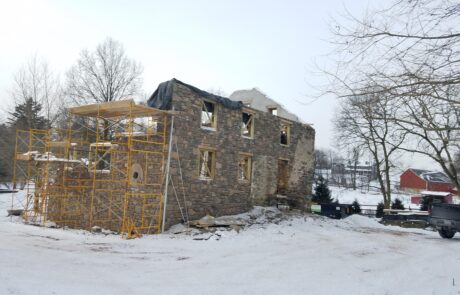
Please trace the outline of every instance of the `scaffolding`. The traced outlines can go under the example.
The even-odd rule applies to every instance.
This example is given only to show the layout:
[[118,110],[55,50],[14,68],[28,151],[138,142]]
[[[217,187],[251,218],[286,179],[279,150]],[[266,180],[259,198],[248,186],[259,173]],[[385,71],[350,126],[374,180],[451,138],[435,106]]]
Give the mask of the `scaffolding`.
[[[70,108],[67,129],[32,130],[17,130],[14,163],[13,183],[15,187],[22,186],[26,193],[23,202],[23,218],[25,222],[42,225],[52,221],[58,226],[90,230],[97,227],[120,233],[127,238],[139,236],[143,234],[157,233],[161,231],[163,210],[163,189],[165,182],[165,165],[167,150],[167,128],[170,112],[135,104],[132,99]],[[12,207],[19,202],[13,198]]]

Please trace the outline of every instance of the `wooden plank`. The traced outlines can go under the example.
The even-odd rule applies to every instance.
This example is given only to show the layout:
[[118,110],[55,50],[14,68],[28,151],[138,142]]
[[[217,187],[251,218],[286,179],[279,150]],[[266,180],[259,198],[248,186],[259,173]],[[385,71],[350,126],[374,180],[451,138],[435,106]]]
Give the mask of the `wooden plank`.
[[50,141],[49,143],[48,141],[48,146],[51,147],[64,147],[75,146],[78,144],[74,143],[70,143],[69,141]]
[[17,160],[21,160],[26,161],[32,160],[32,154],[17,154],[16,157]]
[[69,108],[69,109],[72,114],[89,115],[97,115],[99,110],[99,112],[102,112],[109,111],[116,112],[117,108],[119,110],[123,110],[128,109],[134,104],[134,100],[122,100],[118,101],[108,102],[102,103],[92,104],[75,107]]

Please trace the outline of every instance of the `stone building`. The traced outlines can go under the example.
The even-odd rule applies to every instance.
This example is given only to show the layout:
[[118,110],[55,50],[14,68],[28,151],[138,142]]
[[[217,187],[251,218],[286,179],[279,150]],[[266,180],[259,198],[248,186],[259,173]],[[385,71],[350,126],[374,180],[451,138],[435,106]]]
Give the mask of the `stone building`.
[[[28,222],[37,224],[52,221],[59,226],[92,230],[95,226],[129,235],[133,233],[156,233],[182,221],[198,219],[207,214],[217,216],[236,214],[248,211],[254,205],[276,204],[281,201],[302,210],[311,193],[314,164],[314,129],[309,125],[278,116],[272,112],[259,110],[246,106],[242,102],[214,95],[174,79],[160,84],[145,106],[127,100],[74,107],[69,109],[69,129],[31,130],[18,132],[15,162],[16,172],[13,182],[34,183],[28,188],[23,217]],[[168,173],[170,181],[165,186]]]
[[315,132],[312,126],[271,114],[269,110],[263,111],[246,106],[240,101],[232,101],[222,97],[210,94],[174,79],[161,84],[149,100],[148,105],[161,109],[178,111],[174,121],[173,142],[178,143],[173,149],[173,154],[181,160],[173,159],[171,163],[171,176],[174,184],[184,183],[185,202],[170,193],[168,197],[166,220],[166,226],[179,223],[186,208],[190,220],[196,219],[208,214],[216,216],[235,214],[247,211],[254,205],[262,205],[273,204],[277,195],[285,196],[292,207],[303,208],[311,194],[314,165],[314,144]]

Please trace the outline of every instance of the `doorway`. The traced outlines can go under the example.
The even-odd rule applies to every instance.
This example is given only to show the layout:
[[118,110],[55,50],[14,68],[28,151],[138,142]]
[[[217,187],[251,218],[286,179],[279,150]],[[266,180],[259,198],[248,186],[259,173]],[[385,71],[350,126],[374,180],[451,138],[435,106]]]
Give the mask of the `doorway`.
[[280,159],[278,161],[278,173],[277,190],[277,194],[281,194],[281,195],[286,193],[288,187],[289,173],[289,164],[288,160],[284,160]]

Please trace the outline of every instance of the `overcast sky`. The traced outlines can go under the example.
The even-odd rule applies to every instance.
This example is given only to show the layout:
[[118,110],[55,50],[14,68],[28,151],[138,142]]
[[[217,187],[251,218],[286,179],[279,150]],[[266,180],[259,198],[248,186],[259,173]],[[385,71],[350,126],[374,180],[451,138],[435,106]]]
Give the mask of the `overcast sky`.
[[35,54],[47,60],[53,69],[62,74],[76,61],[81,50],[85,48],[92,50],[108,36],[123,43],[128,56],[142,63],[144,67],[144,91],[149,94],[153,92],[159,83],[174,77],[204,90],[221,89],[229,96],[235,90],[257,87],[269,96],[283,104],[306,122],[313,124],[317,132],[316,147],[330,147],[332,133],[330,121],[336,101],[331,97],[322,98],[312,102],[318,91],[312,86],[324,83],[324,79],[316,74],[315,63],[324,64],[324,55],[331,51],[333,47],[327,42],[329,35],[328,21],[344,12],[345,7],[354,14],[361,15],[367,7],[368,0],[345,1],[341,0],[311,1],[214,1],[81,1],[1,1],[0,14],[0,94],[3,110],[11,108],[10,91],[14,74],[25,61]]

